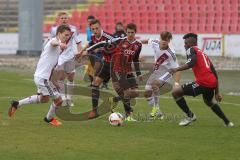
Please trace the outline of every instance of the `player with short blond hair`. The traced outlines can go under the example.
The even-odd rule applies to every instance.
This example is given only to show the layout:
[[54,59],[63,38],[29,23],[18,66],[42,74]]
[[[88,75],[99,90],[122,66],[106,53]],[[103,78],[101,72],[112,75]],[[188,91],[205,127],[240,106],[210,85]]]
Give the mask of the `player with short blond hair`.
[[[152,112],[151,110],[150,116],[153,118],[159,117],[161,119],[163,118],[163,114],[160,109],[159,101],[160,89],[163,85],[171,80],[172,76],[168,71],[168,69],[174,68],[178,67],[178,63],[177,58],[175,54],[175,51],[169,47],[169,44],[172,38],[172,34],[167,31],[165,31],[160,33],[160,39],[154,39],[142,40],[142,43],[147,44],[154,50],[154,54],[155,64],[153,73],[150,76],[146,84],[145,89],[145,93],[144,95],[146,98],[150,107],[152,107]],[[175,77],[175,84],[178,85],[180,80],[180,75],[178,72]]]

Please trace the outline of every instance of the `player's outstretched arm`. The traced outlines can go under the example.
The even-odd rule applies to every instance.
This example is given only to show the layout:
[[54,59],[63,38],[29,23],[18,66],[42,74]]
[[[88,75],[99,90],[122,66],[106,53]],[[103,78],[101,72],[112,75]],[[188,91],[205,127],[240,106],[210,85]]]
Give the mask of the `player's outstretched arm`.
[[52,48],[53,47],[61,46],[59,47],[63,50],[67,48],[67,45],[64,43],[59,42],[57,39],[56,40],[52,40],[50,44],[51,44]]
[[144,39],[146,40],[141,40],[141,43],[144,44],[148,44],[149,39]]

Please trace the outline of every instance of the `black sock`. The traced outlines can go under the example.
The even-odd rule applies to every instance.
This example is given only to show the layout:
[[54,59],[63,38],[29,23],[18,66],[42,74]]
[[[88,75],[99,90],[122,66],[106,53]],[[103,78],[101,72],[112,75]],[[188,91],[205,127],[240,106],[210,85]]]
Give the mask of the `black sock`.
[[92,85],[92,105],[93,109],[96,109],[98,105],[99,95],[99,86]]
[[124,97],[123,101],[124,105],[124,108],[127,115],[129,115],[132,111],[133,113],[133,109],[131,108],[130,101],[130,97]]
[[182,97],[178,99],[177,98],[176,102],[181,109],[186,113],[188,117],[193,117],[193,114],[190,110],[184,98],[185,97]]
[[121,100],[123,99],[119,96],[115,96],[114,98],[113,96],[113,101],[116,102],[120,101]]
[[218,104],[214,104],[211,108],[214,113],[220,118],[223,120],[226,125],[230,122],[223,112]]

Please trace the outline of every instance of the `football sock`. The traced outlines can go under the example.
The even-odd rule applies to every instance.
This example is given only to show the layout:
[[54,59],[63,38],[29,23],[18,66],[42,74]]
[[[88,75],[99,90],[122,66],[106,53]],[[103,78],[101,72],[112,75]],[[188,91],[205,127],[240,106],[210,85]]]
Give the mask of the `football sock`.
[[68,90],[67,88],[67,93],[66,98],[69,100],[73,99],[72,98],[72,91],[74,83],[75,82],[72,82],[68,81],[67,84]]
[[99,94],[100,94],[99,90],[99,86],[92,85],[92,103],[93,109],[97,108],[98,106]]
[[63,80],[58,80],[59,90],[59,92],[62,98],[62,100],[65,100],[66,99],[65,92],[65,85]]
[[23,105],[37,103],[41,102],[40,101],[40,95],[32,95],[32,96],[25,98],[19,101],[19,103],[18,107],[22,106]]
[[153,107],[155,103],[154,97],[149,97],[147,98],[148,104],[150,107]]
[[130,96],[125,96],[123,100],[124,106],[125,111],[127,115],[131,114],[129,113],[133,111],[132,107],[131,109],[130,100],[131,100]]
[[154,96],[154,100],[155,106],[156,107],[159,109],[160,109],[159,102],[159,96]]
[[175,99],[175,100],[179,107],[186,113],[188,117],[193,117],[193,114],[190,110],[184,98],[185,97],[181,97],[177,99]]
[[56,109],[56,104],[55,106],[54,101],[50,106],[49,110],[46,116],[47,120],[51,120],[54,116]]
[[113,101],[116,102],[117,102],[123,99],[124,95],[123,90],[121,89],[116,89],[118,90],[114,90],[117,92],[118,96],[113,97]]
[[120,96],[116,96],[114,97],[113,98],[114,103],[115,102],[119,102],[122,98]]
[[220,118],[224,121],[225,124],[228,124],[230,122],[223,112],[218,104],[214,104],[211,108],[214,113]]

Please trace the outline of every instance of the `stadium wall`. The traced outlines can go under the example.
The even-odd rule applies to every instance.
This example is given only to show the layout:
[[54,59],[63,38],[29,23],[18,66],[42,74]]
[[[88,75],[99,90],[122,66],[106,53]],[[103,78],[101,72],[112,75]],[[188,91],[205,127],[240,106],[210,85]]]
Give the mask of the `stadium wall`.
[[[199,34],[199,39],[198,44],[199,48],[203,49],[207,55],[212,56],[236,57],[240,57],[240,35],[233,35],[211,34]],[[0,36],[0,54],[16,54],[17,48],[18,50],[18,34],[16,33],[1,33]],[[175,34],[174,36],[173,34],[173,39],[170,45],[174,50],[175,48],[176,53],[180,55],[185,55],[184,42],[182,38],[184,36],[181,34]],[[152,56],[153,54],[152,49],[146,45],[145,46],[144,44],[143,49],[141,54],[144,56]],[[137,37],[141,39],[149,38],[153,38],[154,39],[159,37],[159,35],[157,34],[138,34]],[[86,34],[81,34],[82,40],[83,40],[83,44],[86,44]],[[49,35],[45,34],[44,34],[44,38],[45,38]]]

